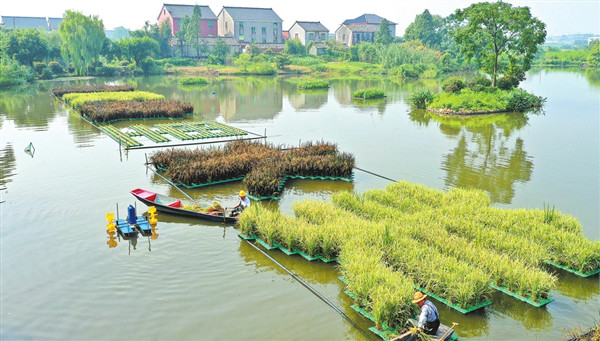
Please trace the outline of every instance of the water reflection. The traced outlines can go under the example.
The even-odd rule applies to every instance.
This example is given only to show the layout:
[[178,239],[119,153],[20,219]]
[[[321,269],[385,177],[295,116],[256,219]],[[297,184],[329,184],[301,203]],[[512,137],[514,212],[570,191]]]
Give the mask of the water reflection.
[[320,108],[327,103],[328,97],[328,89],[302,90],[288,93],[288,98],[292,106],[297,110],[316,109]]
[[493,203],[510,204],[515,194],[515,183],[530,181],[533,169],[533,162],[524,149],[524,141],[520,138],[511,138],[512,134],[527,125],[528,118],[526,113],[516,113],[467,117],[443,117],[438,115],[427,113],[421,110],[410,113],[410,118],[421,125],[428,125],[433,122],[437,123],[441,132],[449,138],[457,140],[456,147],[443,157],[441,168],[446,171],[445,184],[447,188],[458,187],[468,188],[472,187],[487,191]]
[[600,293],[600,282],[596,276],[592,276],[587,278],[583,278],[562,270],[560,273],[560,279],[557,283],[557,290],[562,295],[580,300],[586,303],[591,300]]
[[7,190],[7,184],[13,180],[10,178],[14,175],[14,171],[16,167],[16,162],[15,155],[13,147],[11,143],[7,143],[6,147],[0,149],[0,190]]
[[47,83],[43,86],[38,83],[34,84],[35,85],[0,91],[0,117],[5,116],[9,119],[13,120],[16,127],[20,128],[27,127],[32,127],[36,130],[40,131],[47,130],[48,124],[62,108],[55,102],[50,94],[44,91],[48,87]]
[[540,308],[535,307],[531,305],[508,296],[501,293],[495,293],[493,308],[497,311],[508,316],[522,324],[525,329],[540,332],[549,330],[553,324],[553,318],[545,306]]

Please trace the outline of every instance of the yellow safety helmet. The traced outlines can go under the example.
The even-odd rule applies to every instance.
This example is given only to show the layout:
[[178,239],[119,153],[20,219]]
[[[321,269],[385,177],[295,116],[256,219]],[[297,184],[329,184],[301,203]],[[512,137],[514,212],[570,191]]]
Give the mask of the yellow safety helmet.
[[242,189],[239,193],[240,198],[241,197],[245,197],[246,196],[246,192],[243,190]]

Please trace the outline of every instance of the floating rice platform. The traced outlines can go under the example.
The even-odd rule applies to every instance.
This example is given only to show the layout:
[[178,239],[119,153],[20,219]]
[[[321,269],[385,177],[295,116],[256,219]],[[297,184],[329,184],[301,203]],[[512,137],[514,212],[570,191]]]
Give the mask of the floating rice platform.
[[554,262],[550,261],[545,261],[545,263],[561,269],[574,274],[581,277],[587,278],[600,273],[600,268],[592,271],[588,273],[583,273],[577,270],[572,269]]
[[518,295],[518,292],[514,291],[514,292],[509,290],[505,287],[498,286],[494,284],[490,284],[491,287],[506,294],[536,307],[541,307],[555,300],[549,296],[547,299],[541,299],[537,301],[534,301],[531,297]]
[[143,146],[143,144],[134,138],[139,137],[145,137],[157,144],[171,142],[173,138],[182,141],[186,141],[206,139],[215,139],[249,135],[246,131],[214,121],[197,121],[193,122],[161,123],[150,126],[142,124],[136,124],[129,126],[124,131],[110,124],[102,124],[96,126],[101,130],[126,148],[130,148]]
[[273,250],[278,249],[287,255],[290,256],[298,254],[307,260],[310,261],[320,260],[326,263],[336,262],[339,260],[336,258],[328,259],[320,255],[311,256],[305,253],[301,249],[295,248],[291,251],[276,242],[274,242],[272,246],[269,246],[267,242],[263,240],[259,237],[252,234],[248,236],[238,231],[238,236],[243,239],[247,241],[256,241],[261,245],[268,250]]
[[456,304],[451,303],[447,300],[432,293],[423,288],[421,288],[415,285],[415,289],[416,289],[424,293],[442,303],[462,313],[463,314],[467,314],[474,311],[478,310],[492,304],[492,302],[488,300],[475,305],[471,305],[463,308]]

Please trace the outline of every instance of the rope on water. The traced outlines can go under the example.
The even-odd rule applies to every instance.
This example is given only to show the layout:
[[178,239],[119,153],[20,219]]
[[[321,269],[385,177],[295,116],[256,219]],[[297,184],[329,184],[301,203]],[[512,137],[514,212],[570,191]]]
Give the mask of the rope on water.
[[394,182],[398,182],[398,181],[384,176],[367,170],[359,168],[360,167],[353,167],[356,169],[372,175],[388,180]]
[[285,271],[301,284],[314,294],[316,296],[332,308],[345,319],[354,327],[358,330],[369,340],[371,340],[371,336],[361,328],[337,307],[330,301],[311,286],[287,268],[258,247],[251,242],[242,238],[245,241]]

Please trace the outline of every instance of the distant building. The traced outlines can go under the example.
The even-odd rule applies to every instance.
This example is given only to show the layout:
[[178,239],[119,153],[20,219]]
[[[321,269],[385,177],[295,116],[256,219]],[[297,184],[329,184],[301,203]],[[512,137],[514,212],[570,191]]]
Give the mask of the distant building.
[[289,30],[290,39],[299,39],[303,45],[308,45],[309,42],[319,43],[327,40],[329,34],[329,30],[325,26],[319,22],[300,21],[296,21]]
[[588,45],[589,45],[594,41],[600,41],[600,36],[592,36],[594,37],[589,37],[588,40]]
[[[374,42],[375,36],[379,30],[380,23],[384,18],[374,14],[364,14],[356,18],[345,20],[335,33],[335,41],[349,46],[358,44],[362,42]],[[396,33],[396,23],[388,20],[389,26],[390,36],[395,37]]]
[[49,32],[57,30],[59,25],[63,19],[61,18],[34,17],[9,16],[1,16],[1,25],[6,28],[15,29],[41,29],[45,30]]
[[233,37],[243,46],[254,41],[261,50],[270,49],[275,51],[283,48],[282,23],[282,19],[270,8],[227,7],[224,7],[218,15],[218,36]]
[[350,46],[358,44],[362,42],[373,42],[376,35],[379,30],[379,28],[374,25],[360,24],[342,24],[335,33],[335,41],[343,44],[347,46]]
[[[158,19],[157,18],[159,27],[166,20],[170,20],[171,31],[173,36],[180,31],[182,21],[185,16],[192,17],[194,5],[163,4]],[[212,37],[217,36],[218,32],[217,25],[217,18],[213,11],[207,6],[199,6],[201,11],[201,18],[199,19],[200,25],[200,37]]]
[[282,31],[282,37],[284,41],[290,39],[290,35],[289,31]]

